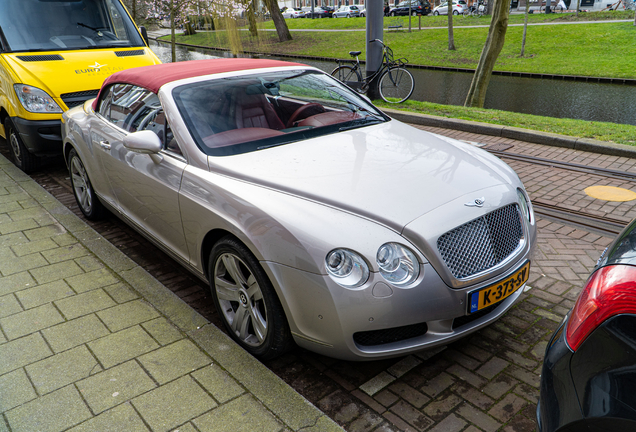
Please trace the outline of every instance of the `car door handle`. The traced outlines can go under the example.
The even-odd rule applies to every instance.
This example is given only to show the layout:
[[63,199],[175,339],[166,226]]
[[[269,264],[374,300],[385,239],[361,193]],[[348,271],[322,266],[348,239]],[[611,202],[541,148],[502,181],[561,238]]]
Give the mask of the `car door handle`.
[[111,146],[109,142],[107,141],[100,141],[99,144],[102,149],[106,150],[110,150],[111,148]]

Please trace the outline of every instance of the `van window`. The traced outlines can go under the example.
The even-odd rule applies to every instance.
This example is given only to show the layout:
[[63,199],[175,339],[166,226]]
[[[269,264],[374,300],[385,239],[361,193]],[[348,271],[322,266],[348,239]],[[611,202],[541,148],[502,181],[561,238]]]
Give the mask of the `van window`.
[[28,51],[52,51],[105,48],[140,47],[145,45],[139,33],[119,0],[21,0],[17,1],[0,1],[0,36],[4,35],[5,51],[17,52]]

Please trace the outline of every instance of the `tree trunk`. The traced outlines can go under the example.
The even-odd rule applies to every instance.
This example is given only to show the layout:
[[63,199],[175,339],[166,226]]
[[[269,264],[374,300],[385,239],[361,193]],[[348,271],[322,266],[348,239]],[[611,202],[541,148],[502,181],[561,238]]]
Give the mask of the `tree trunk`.
[[456,50],[454,42],[453,25],[453,12],[452,7],[453,5],[452,0],[449,0],[447,4],[448,4],[448,9],[447,13],[448,19],[448,50]]
[[266,5],[270,12],[275,26],[278,34],[279,40],[281,42],[292,40],[292,37],[290,33],[284,18],[283,18],[279,8],[277,0],[265,0]]
[[187,21],[184,25],[184,35],[188,35],[188,36],[196,34],[195,28],[193,25],[193,16],[189,16],[191,17],[187,17]]
[[255,15],[255,0],[249,1],[246,11],[249,27],[249,31],[252,37],[258,37],[258,32],[256,20]]
[[[580,0],[577,0],[576,13],[576,17],[580,16],[579,15],[580,4]],[[636,24],[636,17],[635,19],[635,26]]]
[[522,43],[520,56],[522,57],[524,56],[526,40],[527,31],[528,17],[529,13],[530,1],[526,0],[525,12],[524,25],[522,40]]
[[493,14],[486,42],[481,54],[465,103],[466,107],[483,107],[487,89],[495,63],[501,50],[504,45],[508,22],[509,8],[509,0],[495,0]]
[[137,22],[137,0],[132,0],[132,13],[133,21]]
[[175,25],[175,17],[176,11],[174,5],[174,0],[171,0],[170,16],[171,36],[171,60],[173,63],[176,62],[176,46]]

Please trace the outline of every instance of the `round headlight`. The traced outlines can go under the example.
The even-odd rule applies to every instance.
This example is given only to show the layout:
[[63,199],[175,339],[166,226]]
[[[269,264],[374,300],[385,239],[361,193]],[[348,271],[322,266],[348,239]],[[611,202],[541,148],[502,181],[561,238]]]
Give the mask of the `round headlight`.
[[418,278],[420,269],[419,262],[415,254],[405,247],[396,243],[386,243],[379,248],[376,256],[376,260],[380,270],[381,275],[390,283],[398,286],[410,284]]
[[368,266],[362,257],[353,251],[338,248],[340,249],[335,249],[328,253],[325,259],[325,263],[327,271],[334,281],[340,285],[347,288],[355,288],[361,286],[368,280],[369,274],[369,270]]
[[518,201],[522,214],[523,214],[527,221],[531,222],[531,212],[528,201],[527,197],[521,189],[517,189]]

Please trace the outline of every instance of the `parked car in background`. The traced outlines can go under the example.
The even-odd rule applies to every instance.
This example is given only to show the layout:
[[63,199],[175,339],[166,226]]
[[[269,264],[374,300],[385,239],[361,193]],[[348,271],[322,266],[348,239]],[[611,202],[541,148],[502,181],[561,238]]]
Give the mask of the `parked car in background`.
[[336,10],[333,14],[333,18],[339,18],[344,17],[349,18],[354,17],[358,17],[360,16],[360,12],[357,6],[353,5],[351,6],[342,6]]
[[107,207],[209,284],[212,299],[229,334],[248,352],[265,360],[283,353],[293,342],[327,356],[355,361],[399,356],[451,342],[493,323],[518,301],[529,275],[530,258],[536,239],[536,224],[529,199],[517,174],[500,159],[470,144],[425,132],[389,118],[363,97],[323,71],[302,64],[253,59],[213,59],[152,66],[117,73],[105,81],[97,98],[64,114],[64,152],[78,206],[86,218],[99,218]]
[[[458,15],[462,14],[469,9],[468,8],[467,3],[463,0],[454,0],[452,3],[452,15]],[[433,9],[433,15],[437,16],[438,15],[448,15],[449,2],[445,1],[438,6]]]
[[333,12],[327,10],[321,7],[314,7],[314,11],[312,15],[311,9],[305,13],[305,18],[330,18],[333,14]]
[[303,9],[297,8],[287,8],[282,14],[283,18],[304,18],[305,16],[305,12],[301,10]]
[[366,17],[366,5],[361,5],[363,6],[358,6],[359,10],[359,16],[362,17]]
[[636,382],[636,220],[631,222],[602,254],[574,305],[552,337],[546,348],[540,384],[540,396],[536,412],[539,432],[571,431],[619,432],[636,430],[636,396],[634,389]]
[[409,9],[412,15],[416,15],[419,14],[423,15],[427,15],[431,12],[431,8],[430,3],[426,0],[406,0],[401,2],[396,6],[390,10],[389,15],[392,16],[409,16]]

